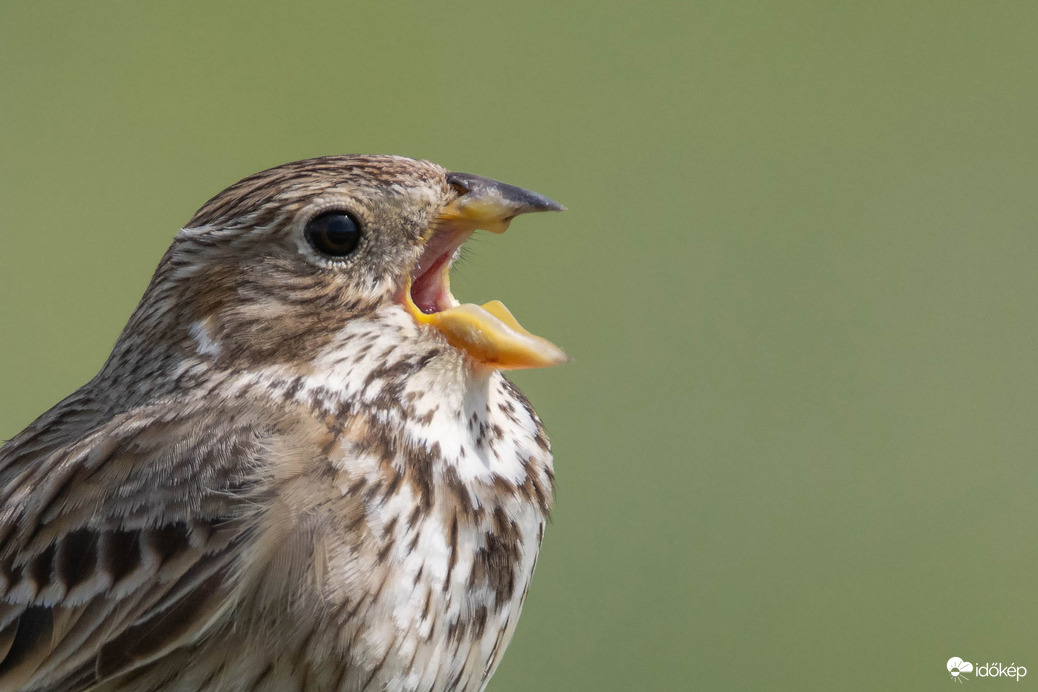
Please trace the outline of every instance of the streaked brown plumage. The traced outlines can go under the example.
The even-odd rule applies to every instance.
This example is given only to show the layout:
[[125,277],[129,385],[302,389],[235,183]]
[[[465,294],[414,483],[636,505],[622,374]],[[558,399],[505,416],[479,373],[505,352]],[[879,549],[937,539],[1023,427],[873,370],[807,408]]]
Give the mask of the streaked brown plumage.
[[[515,214],[562,208],[537,195],[410,158],[353,155],[300,161],[250,176],[209,201],[177,236],[100,374],[0,449],[0,690],[105,691],[198,690],[481,690],[487,683],[512,635],[534,567],[553,493],[552,455],[543,428],[527,402],[498,369],[561,363],[557,349],[524,331],[501,307],[454,306],[443,273],[475,226],[501,231]],[[346,255],[324,253],[346,241],[358,243]],[[322,231],[318,217],[340,224]]]

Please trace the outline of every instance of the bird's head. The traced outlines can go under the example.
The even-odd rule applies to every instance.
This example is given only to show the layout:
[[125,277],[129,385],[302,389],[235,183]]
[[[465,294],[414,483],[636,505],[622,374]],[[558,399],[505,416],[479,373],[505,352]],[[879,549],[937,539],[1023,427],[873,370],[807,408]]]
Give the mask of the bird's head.
[[286,164],[245,178],[208,201],[182,230],[165,257],[122,340],[146,341],[150,329],[160,328],[155,317],[203,352],[229,362],[252,363],[290,360],[317,349],[348,322],[392,306],[407,312],[422,328],[436,331],[475,362],[494,368],[529,368],[565,362],[566,355],[551,343],[524,330],[498,300],[479,306],[459,303],[450,293],[448,271],[462,244],[478,229],[502,233],[517,214],[563,210],[561,205],[541,195],[474,175],[450,172],[433,163],[394,156],[334,156]]

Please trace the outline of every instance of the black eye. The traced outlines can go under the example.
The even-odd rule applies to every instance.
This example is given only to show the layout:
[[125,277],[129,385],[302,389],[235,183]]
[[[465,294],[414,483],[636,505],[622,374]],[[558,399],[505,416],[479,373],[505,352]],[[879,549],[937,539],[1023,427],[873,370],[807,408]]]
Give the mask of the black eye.
[[361,237],[360,225],[349,215],[343,211],[332,210],[317,215],[307,223],[304,234],[310,245],[320,253],[328,257],[341,258],[350,254],[357,246]]

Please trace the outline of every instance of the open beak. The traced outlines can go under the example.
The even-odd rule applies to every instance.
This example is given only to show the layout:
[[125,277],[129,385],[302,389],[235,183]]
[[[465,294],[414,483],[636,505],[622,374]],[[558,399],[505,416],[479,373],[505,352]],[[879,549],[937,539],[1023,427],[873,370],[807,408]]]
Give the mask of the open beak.
[[423,252],[401,295],[401,302],[415,320],[440,330],[451,345],[466,352],[474,360],[497,369],[535,368],[561,364],[569,360],[565,353],[552,343],[525,330],[499,300],[481,305],[459,303],[450,293],[449,268],[463,243],[478,229],[502,234],[516,215],[544,211],[564,211],[565,207],[542,195],[486,178],[466,173],[449,173],[447,180],[459,195],[445,207],[426,242]]

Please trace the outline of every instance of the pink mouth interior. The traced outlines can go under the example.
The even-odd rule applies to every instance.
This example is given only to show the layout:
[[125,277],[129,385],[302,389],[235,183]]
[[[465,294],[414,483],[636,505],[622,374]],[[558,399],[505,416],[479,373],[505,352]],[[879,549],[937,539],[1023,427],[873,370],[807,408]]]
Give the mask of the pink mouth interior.
[[458,249],[472,233],[454,233],[447,230],[440,230],[427,243],[425,248],[414,271],[411,289],[411,298],[415,305],[425,314],[431,314],[453,307],[454,303],[443,270],[445,266],[450,263]]

